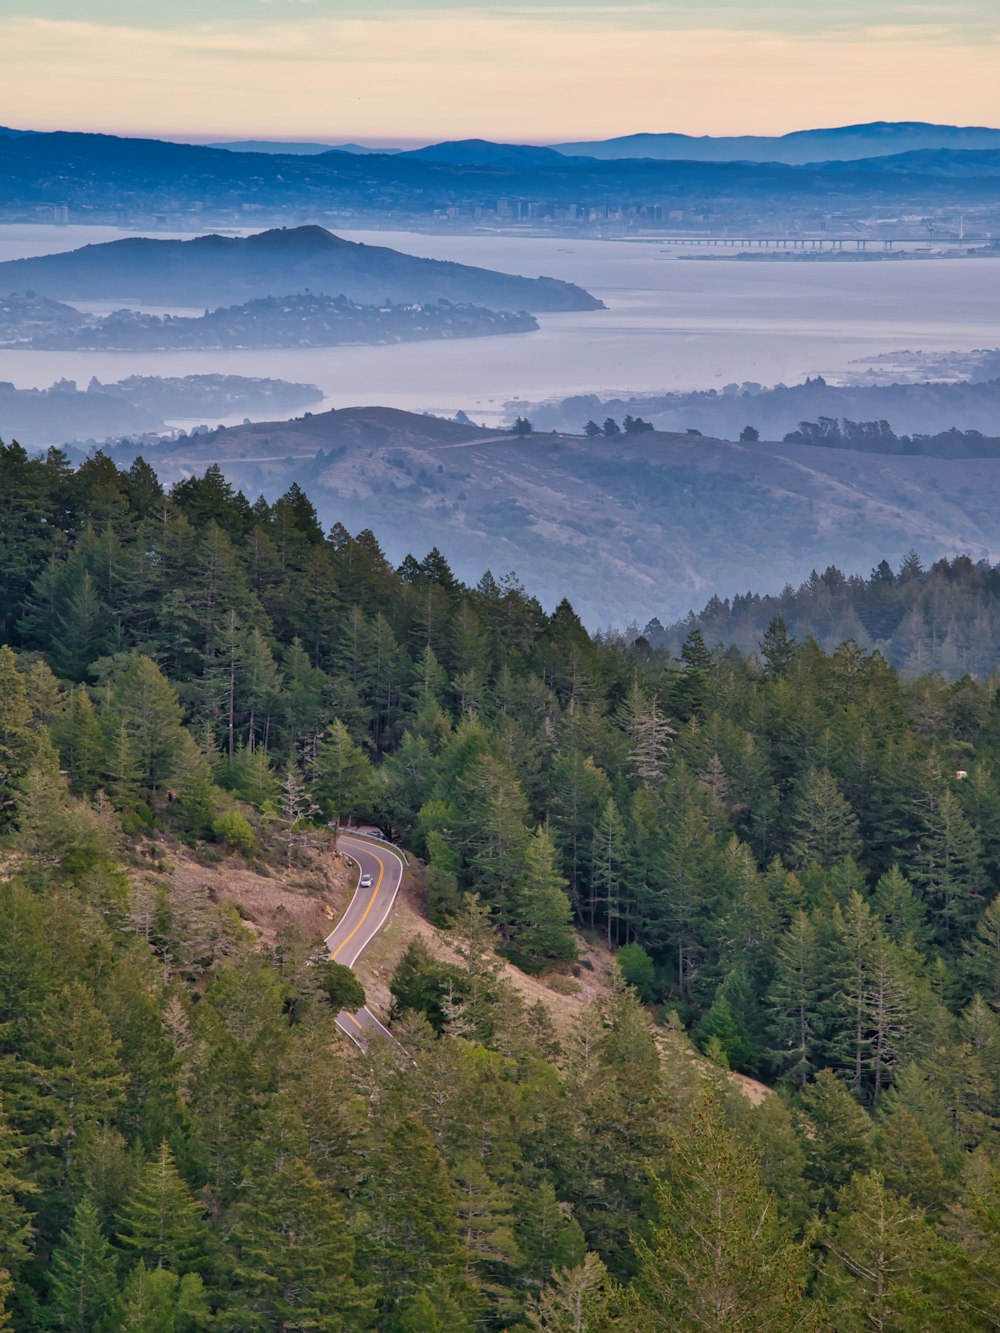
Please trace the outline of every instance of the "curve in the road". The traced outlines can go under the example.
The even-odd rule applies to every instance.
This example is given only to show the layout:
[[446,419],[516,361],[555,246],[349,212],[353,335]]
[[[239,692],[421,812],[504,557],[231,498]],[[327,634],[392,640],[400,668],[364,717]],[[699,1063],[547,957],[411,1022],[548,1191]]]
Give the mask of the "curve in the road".
[[[385,923],[390,913],[402,879],[403,861],[399,853],[387,845],[374,842],[359,836],[340,833],[336,844],[359,868],[360,876],[371,875],[371,886],[363,888],[359,885],[347,909],[325,942],[331,957],[336,961],[353,968],[364,949]],[[392,1035],[366,1005],[354,1013],[343,1009],[335,1019],[339,1027],[363,1050],[367,1044],[366,1034]]]

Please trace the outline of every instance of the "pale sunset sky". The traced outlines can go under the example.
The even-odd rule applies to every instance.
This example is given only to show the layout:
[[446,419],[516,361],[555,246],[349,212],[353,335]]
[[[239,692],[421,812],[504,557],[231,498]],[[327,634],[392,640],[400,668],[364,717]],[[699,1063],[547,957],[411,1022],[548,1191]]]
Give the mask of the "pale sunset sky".
[[755,5],[733,0],[568,0],[492,0],[92,0],[0,0],[0,124],[23,129],[69,129],[176,138],[289,138],[407,142],[470,137],[536,142],[671,130],[697,134],[770,133],[880,119],[1000,125],[1000,4],[995,0],[882,0],[777,0]]

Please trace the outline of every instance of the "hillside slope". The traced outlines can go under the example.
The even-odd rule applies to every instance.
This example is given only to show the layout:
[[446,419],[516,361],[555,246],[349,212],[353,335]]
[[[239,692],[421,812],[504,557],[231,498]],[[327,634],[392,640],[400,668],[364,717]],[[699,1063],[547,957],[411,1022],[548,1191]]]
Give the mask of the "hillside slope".
[[676,133],[639,133],[601,141],[564,143],[552,146],[568,156],[589,156],[602,159],[648,158],[708,161],[751,161],[792,164],[833,163],[915,151],[945,149],[960,150],[996,149],[1000,144],[1000,129],[941,125],[919,122],[874,122],[866,124],[798,131],[779,136],[694,136]]
[[488,566],[497,574],[514,569],[550,607],[566,595],[590,626],[681,616],[716,592],[728,594],[751,585],[763,593],[801,579],[804,564],[866,572],[882,558],[899,561],[914,546],[927,558],[967,551],[975,558],[996,558],[1000,550],[1000,517],[990,499],[1000,481],[1000,461],[890,457],[792,444],[747,444],[659,432],[594,441],[568,435],[535,435],[527,439],[384,408],[353,408],[286,422],[254,423],[170,444],[147,455],[168,482],[219,462],[232,481],[251,492],[277,496],[294,480],[307,487],[325,523],[378,529],[392,560],[440,546],[460,576],[475,581]]
[[174,306],[216,304],[308,290],[368,303],[453,301],[509,310],[583,310],[600,308],[602,303],[574,284],[551,278],[528,278],[450,262],[419,258],[387,248],[347,241],[317,226],[270,230],[246,237],[201,236],[188,241],[128,238],[67,252],[0,263],[0,292],[27,291],[63,299],[95,300],[129,298],[144,303]]

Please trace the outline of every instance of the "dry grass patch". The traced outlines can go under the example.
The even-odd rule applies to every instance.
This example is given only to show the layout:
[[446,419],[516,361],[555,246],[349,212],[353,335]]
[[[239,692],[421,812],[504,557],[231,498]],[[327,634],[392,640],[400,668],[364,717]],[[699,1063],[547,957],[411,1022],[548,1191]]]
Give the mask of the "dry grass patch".
[[204,862],[182,843],[156,843],[157,865],[135,870],[132,877],[137,883],[168,883],[183,895],[204,894],[209,901],[222,905],[231,904],[265,944],[273,944],[281,921],[292,920],[305,935],[321,939],[328,935],[353,895],[356,877],[349,862],[326,847],[305,852],[300,863],[289,868],[253,865],[235,853],[217,861]]

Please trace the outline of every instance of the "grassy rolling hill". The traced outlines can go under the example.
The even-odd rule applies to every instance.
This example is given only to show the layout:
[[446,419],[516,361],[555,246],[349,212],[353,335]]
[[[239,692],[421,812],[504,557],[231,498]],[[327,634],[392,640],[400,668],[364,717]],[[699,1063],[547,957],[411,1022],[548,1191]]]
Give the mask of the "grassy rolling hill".
[[866,572],[881,559],[899,560],[913,547],[927,558],[966,551],[978,559],[1000,555],[1000,517],[990,499],[1000,481],[1000,461],[870,456],[848,450],[765,443],[751,445],[659,432],[596,441],[560,434],[515,437],[440,419],[381,408],[352,408],[285,422],[255,423],[165,445],[148,456],[168,482],[219,462],[230,479],[249,492],[276,496],[294,480],[307,487],[327,525],[340,520],[352,531],[371,526],[381,535],[392,560],[439,546],[460,576],[474,581],[488,566],[496,575],[514,569],[550,607],[565,594],[590,626],[681,616],[716,592],[779,590],[786,581],[799,582],[807,565]]

